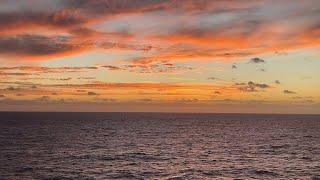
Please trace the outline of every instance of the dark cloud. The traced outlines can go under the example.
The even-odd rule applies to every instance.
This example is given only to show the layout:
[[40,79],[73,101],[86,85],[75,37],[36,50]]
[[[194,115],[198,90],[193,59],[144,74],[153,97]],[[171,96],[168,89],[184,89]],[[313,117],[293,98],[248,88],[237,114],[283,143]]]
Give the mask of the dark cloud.
[[7,96],[4,95],[0,94],[0,98],[3,98]]
[[251,81],[247,83],[249,84],[247,85],[256,87],[261,88],[269,88],[270,86],[266,84],[263,84],[255,83]]
[[109,70],[122,70],[122,68],[117,66],[105,65],[106,66],[101,66]]
[[69,51],[70,51],[75,48],[74,47],[68,43],[69,39],[68,37],[63,36],[49,37],[37,35],[19,35],[15,36],[5,37],[0,37],[0,53],[2,54],[13,55],[25,55],[34,56],[49,55],[61,53]]
[[104,49],[112,49],[129,50],[144,51],[148,51],[152,49],[153,48],[149,45],[141,45],[129,44],[119,43],[104,41],[96,41],[98,42],[93,42],[94,46]]
[[236,64],[233,64],[232,67],[232,69],[237,69],[238,68]]
[[81,77],[77,78],[77,79],[81,80],[79,79],[86,80],[92,80],[97,78],[94,77]]
[[190,99],[184,98],[180,99],[178,99],[177,102],[186,103],[198,102],[200,100],[196,98],[191,99],[193,98]]
[[[68,73],[81,72],[85,72],[91,70],[95,70],[99,68],[94,66],[80,67],[55,67],[35,66],[16,66],[14,67],[0,67],[0,76],[1,74],[6,75],[22,75],[20,76],[28,75],[39,75],[42,73]],[[15,71],[20,71],[18,72],[10,72],[14,70]]]
[[97,93],[93,92],[88,92],[87,94],[90,96],[94,96],[99,95]]
[[[158,5],[162,4],[163,0],[133,0],[129,1],[125,0],[93,0],[95,1],[79,0],[55,1],[56,5],[54,9],[53,2],[45,0],[36,1],[31,1],[28,5],[21,2],[15,4],[15,10],[9,11],[0,11],[0,27],[2,30],[11,29],[15,30],[20,29],[21,31],[25,28],[35,27],[42,28],[54,28],[65,29],[83,26],[87,23],[94,21],[101,21],[105,16],[105,18],[116,15],[137,12],[146,11],[158,8]],[[44,2],[48,2],[50,4],[41,8],[33,8]],[[0,6],[7,3],[1,1]]]
[[236,52],[232,53],[222,53],[216,54],[219,56],[229,58],[238,57],[242,57],[252,55],[252,53],[248,52]]
[[310,99],[309,100],[305,100],[306,103],[314,103],[315,101]]
[[284,90],[283,93],[286,94],[298,94],[296,92],[288,90]]
[[286,52],[276,51],[275,54],[280,56],[283,55],[284,56],[289,54]]
[[174,66],[174,64],[172,63],[165,63],[162,65],[167,66]]
[[15,91],[20,89],[21,88],[16,88],[11,86],[7,88],[6,89],[6,90],[11,91]]
[[195,70],[193,69],[195,68],[191,67],[173,64],[172,63],[160,62],[155,62],[157,63],[143,64],[131,64],[118,66],[108,65],[100,66],[109,70],[116,71],[126,71],[140,73],[146,74],[151,73],[175,73],[185,71]]
[[10,86],[8,87],[18,87],[16,86],[12,86],[12,85],[27,86],[38,85],[36,84],[31,82],[19,81],[1,81],[0,83],[3,84],[9,84]]
[[270,86],[266,84],[255,83],[251,81],[250,80],[247,84],[243,83],[236,83],[236,86],[240,86],[239,89],[239,90],[247,92],[257,92],[259,88],[260,89],[265,89],[270,88]]
[[149,98],[143,98],[145,99],[141,99],[138,101],[147,102],[152,102],[153,100]]
[[64,28],[72,26],[79,25],[85,22],[86,22],[82,15],[80,17],[76,10],[66,9],[54,12],[47,12],[41,11],[43,12],[37,11],[25,11],[21,10],[20,12],[12,11],[14,12],[6,13],[4,12],[0,13],[0,27],[1,29],[6,28],[8,29],[13,28],[20,28],[27,27],[44,26],[60,28]]
[[118,99],[108,98],[96,98],[95,100],[98,102],[116,102],[117,100]]
[[[59,55],[65,56],[76,53],[80,53],[84,50],[97,49],[97,48],[106,50],[109,49],[129,50],[144,51],[148,51],[152,48],[148,45],[139,45],[122,43],[114,42],[109,42],[102,38],[106,36],[104,34],[94,35],[83,35],[84,37],[78,35],[74,36],[69,35],[49,36],[30,34],[19,34],[21,35],[0,36],[0,52],[2,55],[13,56],[24,56],[39,57],[44,56],[48,58],[52,57]],[[121,33],[118,34],[121,36]]]
[[[205,26],[196,26],[197,22],[202,23],[201,19],[193,18],[196,22],[189,21],[191,25],[196,24],[189,29],[188,25],[181,26],[176,29],[168,29],[168,33],[176,31],[181,38],[175,38],[187,43],[204,43],[208,45],[214,44],[219,48],[215,49],[209,49],[203,52],[189,51],[180,51],[187,58],[194,58],[195,55],[207,58],[218,57],[218,58],[247,57],[250,55],[257,55],[276,50],[272,46],[284,46],[290,44],[295,50],[297,45],[301,43],[300,38],[294,39],[295,37],[306,34],[310,36],[302,46],[309,45],[310,40],[314,45],[313,39],[318,37],[318,31],[319,27],[316,16],[319,12],[315,10],[311,12],[308,7],[312,7],[311,3],[307,6],[301,6],[300,2],[295,2],[288,8],[284,8],[286,10],[293,8],[293,12],[301,13],[305,19],[309,18],[311,22],[306,24],[306,28],[295,34],[289,39],[281,33],[275,33],[272,28],[265,30],[264,26],[275,25],[272,21],[268,24],[271,19],[292,18],[296,22],[296,16],[292,17],[290,11],[282,12],[278,15],[280,8],[276,9],[274,14],[264,16],[265,10],[258,5],[265,4],[268,8],[270,3],[258,3],[254,1],[233,1],[221,0],[217,1],[207,0],[185,0],[183,1],[171,0],[59,0],[55,1],[51,0],[34,0],[28,3],[24,1],[0,1],[0,6],[5,7],[0,9],[0,26],[1,30],[0,34],[6,34],[6,31],[15,31],[8,34],[22,34],[30,30],[41,28],[38,32],[41,31],[45,32],[55,30],[59,28],[63,34],[71,34],[79,39],[91,37],[90,46],[108,49],[113,48],[128,50],[134,50],[149,51],[155,47],[148,45],[134,45],[122,43],[124,41],[108,42],[100,42],[95,45],[95,41],[104,37],[105,33],[100,36],[94,36],[100,33],[90,29],[92,24],[97,24],[120,17],[122,15],[129,15],[133,13],[157,12],[162,11],[169,14],[173,12],[179,15],[190,15],[190,12],[201,12],[192,14],[196,17],[200,16],[204,19],[209,15],[213,16],[223,12],[230,12],[232,17],[235,17],[233,21],[226,21],[227,23],[218,23],[211,29],[209,28],[212,24],[204,22]],[[33,37],[31,41],[30,38],[10,36],[0,38],[0,54],[23,55],[33,55],[37,56],[69,52],[87,44],[73,44],[70,42],[62,42],[58,39],[54,37]],[[265,39],[274,38],[272,42],[260,42],[261,33],[267,34]],[[140,31],[132,35],[124,33],[125,37],[140,35]],[[253,58],[255,63],[259,63],[264,62],[264,60]],[[235,49],[254,49],[252,50],[237,50],[240,52],[231,52]],[[180,59],[178,57],[172,57],[171,54],[164,58]],[[35,39],[41,39],[44,43],[35,42]],[[256,12],[263,14],[263,16],[255,16]],[[153,36],[158,36],[166,33],[161,32]],[[221,42],[224,48],[218,47]],[[215,53],[218,49],[224,49],[219,52]],[[6,49],[2,44],[8,45]],[[279,3],[280,7],[284,4],[283,3]],[[11,8],[7,9],[8,4]],[[228,38],[229,34],[232,38]],[[225,39],[222,43],[221,39]]]
[[0,72],[0,76],[24,76],[35,75],[39,75],[35,73],[30,73],[16,72]]
[[138,11],[147,11],[160,8],[161,6],[164,7],[163,1],[164,2],[168,0],[129,0],[131,1],[125,0],[96,0],[92,1],[82,0],[70,0],[68,1],[64,1],[63,3],[65,7],[67,7],[80,10],[84,12],[88,13],[92,15],[97,15],[101,14],[106,15],[116,14],[127,13]]
[[277,84],[281,84],[279,80],[275,80],[276,85]]
[[252,63],[257,63],[255,64],[261,63],[265,63],[265,60],[261,59],[262,58],[254,57],[256,58],[251,58],[250,61]]
[[221,94],[221,92],[219,91],[214,91],[214,94]]
[[208,80],[221,80],[219,78],[213,77],[209,77]]
[[[129,13],[145,11],[156,9],[163,3],[163,0],[133,0],[129,1],[125,0],[93,0],[95,1],[79,0],[56,1],[56,8],[50,6],[36,9],[32,6],[37,6],[41,3],[47,0],[41,0],[22,6],[24,2],[20,3],[16,3],[17,10],[13,11],[8,11],[0,12],[0,29],[9,28],[15,28],[32,27],[39,26],[51,28],[63,28],[61,29],[69,28],[78,27],[92,21],[101,21],[103,17],[113,16],[121,14],[125,14]],[[0,2],[0,5],[5,4],[5,2]]]
[[239,86],[244,85],[246,85],[246,83],[235,83],[235,85]]
[[48,96],[43,96],[34,100],[42,102],[48,102],[50,99],[50,97]]
[[61,78],[58,80],[63,81],[68,81],[73,79],[69,77],[70,78]]
[[[55,1],[51,0],[33,0],[32,3],[18,2],[11,3],[10,1],[0,1],[0,6],[5,6],[9,4],[14,6],[14,10],[3,11],[0,15],[0,27],[12,27],[23,26],[24,23],[30,25],[37,25],[62,28],[69,27],[80,26],[92,21],[101,21],[101,19],[106,18],[107,19],[114,16],[118,16],[122,14],[139,13],[163,10],[188,10],[189,12],[193,10],[200,11],[213,6],[213,2],[209,0],[185,0],[182,2],[174,0],[59,0]],[[226,2],[220,1],[222,7],[226,6]],[[226,8],[224,8],[226,12]]]

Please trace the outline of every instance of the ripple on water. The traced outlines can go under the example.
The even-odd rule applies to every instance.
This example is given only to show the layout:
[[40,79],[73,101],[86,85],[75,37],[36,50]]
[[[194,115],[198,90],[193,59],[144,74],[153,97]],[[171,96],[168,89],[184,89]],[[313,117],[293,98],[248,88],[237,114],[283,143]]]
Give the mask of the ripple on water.
[[252,172],[257,175],[262,176],[269,176],[276,177],[280,175],[275,172],[266,170],[253,170]]
[[307,179],[320,180],[320,130],[320,116],[294,115],[274,115],[180,114],[113,113],[91,114],[84,113],[68,114],[59,113],[53,114],[49,113],[21,114],[11,114],[9,120],[0,112],[0,179],[160,179],[217,179],[221,178],[258,179]]

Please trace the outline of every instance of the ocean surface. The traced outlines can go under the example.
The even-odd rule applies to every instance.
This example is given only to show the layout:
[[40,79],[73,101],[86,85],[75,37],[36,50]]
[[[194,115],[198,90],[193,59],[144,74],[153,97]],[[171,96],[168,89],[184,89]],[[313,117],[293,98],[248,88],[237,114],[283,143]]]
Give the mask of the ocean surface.
[[0,179],[314,179],[320,179],[320,115],[282,115],[236,114],[181,114],[159,113],[17,113],[1,112],[0,117]]

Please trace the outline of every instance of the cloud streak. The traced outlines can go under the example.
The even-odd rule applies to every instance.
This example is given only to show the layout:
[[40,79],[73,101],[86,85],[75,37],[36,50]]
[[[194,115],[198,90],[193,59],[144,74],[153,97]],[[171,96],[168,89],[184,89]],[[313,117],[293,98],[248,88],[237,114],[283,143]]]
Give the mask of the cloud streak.
[[236,86],[238,86],[239,90],[246,92],[257,92],[258,90],[272,88],[268,85],[263,83],[257,83],[250,81],[247,83],[236,83]]
[[283,90],[283,93],[286,94],[298,94],[296,92],[288,90]]
[[[0,8],[0,53],[9,56],[18,56],[32,60],[36,59],[45,60],[55,57],[62,57],[99,49],[109,50],[114,49],[128,51],[150,51],[156,46],[162,46],[159,50],[155,49],[151,54],[130,59],[135,62],[148,63],[153,61],[172,60],[206,59],[213,60],[222,60],[259,55],[267,53],[286,51],[302,48],[313,47],[319,45],[319,10],[310,11],[310,7],[317,7],[318,1],[302,2],[285,0],[274,4],[269,1],[249,1],[243,2],[222,0],[217,2],[206,0],[187,0],[182,2],[173,0],[126,0],[64,1],[34,0],[32,4],[39,4],[37,8],[27,3],[12,1],[1,1],[0,5],[5,8]],[[158,31],[143,30],[150,33],[144,34],[136,30],[116,30],[112,32],[100,31],[92,27],[105,22],[116,21],[124,17],[129,17],[144,14],[152,15],[154,19],[161,18],[157,13],[165,13],[185,17],[177,20],[176,25],[160,27]],[[265,8],[271,8],[277,6],[272,13],[267,13]],[[265,60],[253,58],[251,62],[260,63]],[[175,48],[169,48],[178,44],[183,44],[188,46],[179,46]],[[301,27],[302,18],[308,18]],[[141,26],[138,22],[134,22],[133,26]],[[296,15],[292,15],[291,11],[297,11]],[[281,23],[284,19],[287,23]],[[258,16],[259,13],[265,16]],[[144,42],[151,42],[149,45]],[[297,26],[301,28],[291,28]]]
[[254,57],[256,58],[251,58],[250,61],[252,63],[256,63],[257,64],[261,63],[265,63],[265,60],[261,59],[262,58]]
[[5,55],[18,56],[29,56],[33,58],[40,56],[62,55],[78,49],[69,43],[69,38],[61,36],[55,37],[50,37],[35,35],[17,35],[19,36],[5,37],[0,37],[0,53]]
[[[299,90],[299,96],[304,97],[308,93],[315,98],[311,100],[316,104],[320,100],[315,93],[319,87],[315,77],[301,83],[301,76],[318,77],[318,72],[315,68],[317,64],[315,60],[319,54],[313,52],[319,50],[320,38],[320,2],[316,0],[299,1],[285,0],[280,1],[256,0],[239,1],[229,0],[120,0],[33,0],[29,1],[3,0],[0,4],[0,91],[2,101],[18,103],[35,102],[43,105],[50,102],[61,103],[91,102],[98,103],[108,103],[137,102],[148,105],[160,102],[171,102],[183,104],[199,104],[214,101],[220,105],[224,103],[228,104],[263,103],[273,101],[293,101],[291,94],[297,93],[286,88]],[[256,67],[247,66],[248,62]]]

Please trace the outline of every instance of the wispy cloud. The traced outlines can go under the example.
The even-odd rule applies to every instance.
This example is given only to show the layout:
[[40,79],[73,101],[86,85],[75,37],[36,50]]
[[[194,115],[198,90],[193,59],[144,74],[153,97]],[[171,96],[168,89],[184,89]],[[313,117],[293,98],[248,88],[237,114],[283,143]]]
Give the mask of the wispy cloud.
[[288,90],[283,90],[283,93],[286,94],[298,94],[296,92]]
[[260,89],[264,89],[271,88],[269,85],[262,83],[257,83],[250,81],[247,83],[236,83],[235,85],[239,87],[239,90],[247,92],[257,92],[259,88]]
[[99,95],[97,93],[93,92],[89,91],[91,92],[86,93],[90,96],[94,96]]
[[[170,59],[173,60],[194,58],[207,59],[230,59],[258,55],[266,53],[288,51],[292,49],[311,47],[319,44],[318,32],[317,9],[310,11],[319,2],[312,0],[308,3],[283,1],[274,3],[267,1],[249,1],[243,2],[222,0],[217,2],[206,0],[197,1],[193,0],[188,0],[181,2],[173,0],[135,0],[129,1],[121,0],[117,1],[109,0],[83,1],[64,1],[34,0],[32,5],[24,2],[6,1],[1,2],[0,17],[0,53],[12,56],[21,56],[28,59],[44,59],[67,56],[99,48],[104,49],[118,49],[128,51],[151,51],[156,46],[168,47],[178,44],[184,44],[190,47],[184,47],[174,50],[168,48],[165,52],[153,52],[151,56],[145,56],[133,60],[146,62]],[[99,31],[93,27],[93,25],[139,14],[150,13],[156,18],[162,18],[155,15],[160,12],[185,17],[189,20],[182,18],[175,25],[163,27],[156,31],[144,35],[140,32],[135,30]],[[273,13],[267,13],[265,8],[271,8]],[[300,27],[303,18],[309,19]],[[262,62],[260,58],[253,61],[258,63]],[[279,7],[272,9],[273,5]],[[284,20],[288,23],[280,23]],[[152,42],[145,45],[144,42]],[[293,10],[297,13],[292,14]],[[296,26],[300,28],[291,28]]]
[[[319,20],[320,8],[319,0],[298,1],[286,0],[278,1],[260,0],[237,1],[223,0],[95,0],[90,1],[78,0],[38,0],[26,1],[6,0],[0,2],[0,101],[25,103],[34,102],[42,105],[53,102],[71,103],[82,102],[110,103],[135,102],[149,105],[164,101],[170,101],[182,104],[202,103],[206,101],[214,101],[228,104],[242,102],[260,102],[283,98],[287,101],[293,101],[292,96],[282,96],[298,93],[285,88],[299,89],[299,96],[304,97],[303,92],[316,92],[317,85],[311,86],[316,79],[308,79],[309,86],[301,87],[308,90],[301,90],[299,76],[317,77],[316,63],[309,61],[309,65],[298,62],[299,57],[310,55],[310,59],[315,59],[320,42]],[[299,70],[298,79],[293,79],[292,72]],[[248,63],[256,65],[256,69],[252,69],[244,64]],[[295,65],[291,68],[283,68],[285,63]],[[220,68],[224,71],[213,71]],[[318,98],[311,99],[316,103]],[[278,80],[281,75],[287,75]]]

